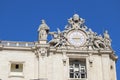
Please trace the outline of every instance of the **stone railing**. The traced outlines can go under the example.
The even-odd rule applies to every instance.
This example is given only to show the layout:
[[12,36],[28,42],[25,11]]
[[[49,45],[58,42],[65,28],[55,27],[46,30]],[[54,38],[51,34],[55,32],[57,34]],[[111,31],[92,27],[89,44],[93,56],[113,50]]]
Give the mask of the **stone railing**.
[[9,41],[0,41],[0,45],[2,45],[8,47],[32,47],[36,44],[33,42],[21,42]]

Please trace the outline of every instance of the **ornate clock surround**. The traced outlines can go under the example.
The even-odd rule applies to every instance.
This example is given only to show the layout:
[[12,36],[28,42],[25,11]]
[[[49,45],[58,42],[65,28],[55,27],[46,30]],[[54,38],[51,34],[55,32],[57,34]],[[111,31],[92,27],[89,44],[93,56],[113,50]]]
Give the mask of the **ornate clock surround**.
[[67,34],[67,37],[68,45],[71,45],[75,47],[80,47],[85,45],[87,40],[87,35],[83,30],[79,29],[74,29],[70,30]]

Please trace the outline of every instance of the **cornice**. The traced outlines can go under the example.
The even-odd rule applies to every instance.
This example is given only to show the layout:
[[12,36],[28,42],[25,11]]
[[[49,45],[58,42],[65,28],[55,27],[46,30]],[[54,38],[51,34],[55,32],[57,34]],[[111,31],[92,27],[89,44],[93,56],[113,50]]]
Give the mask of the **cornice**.
[[86,54],[90,53],[95,54],[112,54],[114,52],[111,50],[87,50],[73,49],[61,48],[57,49],[54,47],[50,47],[49,50],[50,52],[54,51],[52,52],[64,53],[62,52],[71,53],[81,53]]
[[2,50],[14,50],[27,51],[32,51],[32,47],[4,47],[3,45]]

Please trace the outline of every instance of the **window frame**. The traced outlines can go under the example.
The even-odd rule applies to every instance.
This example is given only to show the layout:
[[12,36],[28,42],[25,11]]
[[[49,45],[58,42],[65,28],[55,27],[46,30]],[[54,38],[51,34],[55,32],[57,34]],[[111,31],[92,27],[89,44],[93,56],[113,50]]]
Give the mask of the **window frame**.
[[[74,80],[78,79],[82,80],[80,79],[85,80],[86,80],[88,76],[87,67],[87,58],[86,57],[80,58],[82,57],[77,58],[73,57],[75,58],[72,57],[69,57],[69,61],[68,70],[69,74],[68,72],[69,76],[68,75],[69,79],[69,80],[73,79],[72,80],[76,79]],[[83,78],[80,76],[80,78],[74,78],[76,77],[72,78],[70,76],[70,61],[74,61],[75,60],[79,60],[77,61],[84,60],[85,64],[85,78]],[[83,74],[79,74],[81,75]],[[81,65],[81,67],[82,67],[82,66]]]
[[[24,78],[24,68],[25,62],[23,61],[9,61],[9,65],[10,63],[9,68],[9,77],[20,77]],[[15,71],[17,72],[12,72],[11,67],[12,64],[22,64],[22,71],[19,72]]]

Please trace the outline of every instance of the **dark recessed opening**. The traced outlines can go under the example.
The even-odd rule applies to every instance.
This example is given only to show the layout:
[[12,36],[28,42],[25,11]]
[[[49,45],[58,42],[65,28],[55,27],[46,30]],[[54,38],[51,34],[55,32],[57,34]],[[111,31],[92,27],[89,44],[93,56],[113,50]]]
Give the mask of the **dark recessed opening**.
[[16,64],[15,67],[17,69],[19,69],[19,64]]

